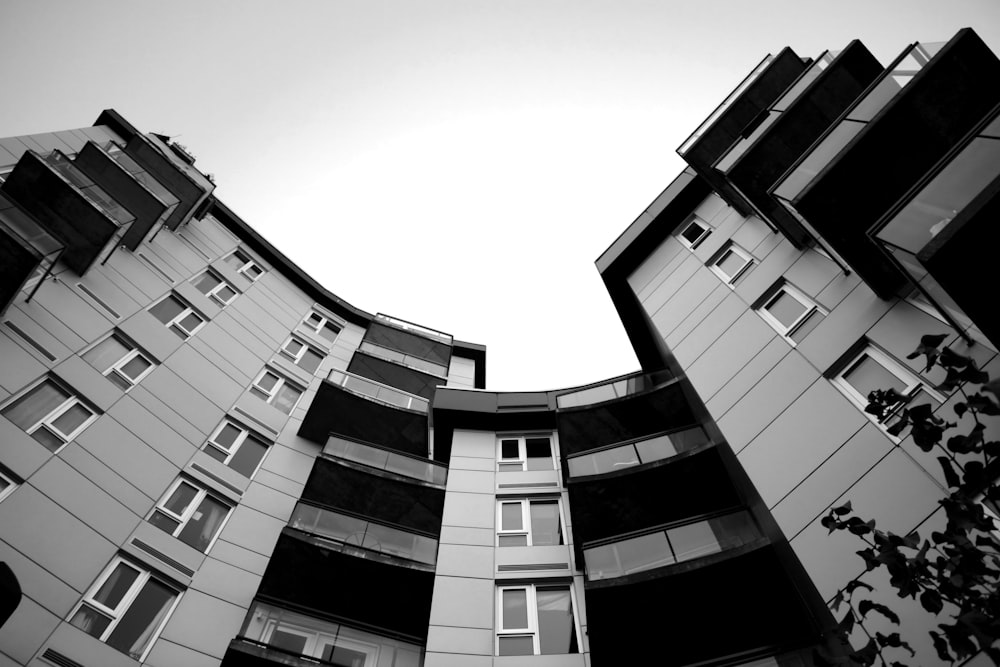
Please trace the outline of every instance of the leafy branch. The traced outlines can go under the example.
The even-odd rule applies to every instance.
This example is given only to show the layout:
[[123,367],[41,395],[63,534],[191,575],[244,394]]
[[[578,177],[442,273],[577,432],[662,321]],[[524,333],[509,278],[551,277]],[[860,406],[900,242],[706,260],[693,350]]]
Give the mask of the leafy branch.
[[[949,493],[940,503],[946,516],[946,527],[923,540],[916,531],[903,537],[877,528],[875,519],[866,520],[856,515],[850,502],[831,509],[820,521],[830,532],[845,531],[858,537],[866,546],[856,553],[865,561],[865,573],[884,567],[899,598],[918,600],[923,608],[934,615],[949,617],[929,633],[939,659],[951,664],[985,651],[996,664],[1000,664],[1000,650],[993,646],[1000,638],[1000,542],[996,517],[988,514],[985,506],[1000,503],[1000,442],[986,440],[985,417],[1000,416],[1000,380],[991,380],[972,358],[941,347],[947,335],[923,335],[918,348],[906,358],[926,357],[925,373],[939,367],[945,371],[945,380],[936,388],[943,392],[958,392],[962,400],[954,404],[955,418],[971,417],[973,424],[967,433],[945,434],[958,426],[934,413],[934,407],[927,403],[909,407],[912,398],[891,389],[871,391],[866,412],[875,416],[892,436],[901,436],[908,427],[915,445],[927,454],[936,451]],[[866,597],[855,601],[856,591],[876,592],[857,577],[838,591],[829,605],[835,613],[846,604],[847,610],[834,632],[843,645],[850,646],[848,638],[857,627],[869,638],[865,646],[839,657],[817,652],[820,665],[905,667],[904,663],[888,660],[886,653],[915,652],[898,634],[871,633],[864,623],[869,613],[874,611],[898,627],[900,619],[891,609]]]

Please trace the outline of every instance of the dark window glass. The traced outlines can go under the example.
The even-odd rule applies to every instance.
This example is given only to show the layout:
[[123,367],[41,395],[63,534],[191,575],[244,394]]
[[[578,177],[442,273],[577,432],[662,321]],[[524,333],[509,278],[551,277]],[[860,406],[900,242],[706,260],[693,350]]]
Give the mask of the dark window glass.
[[155,580],[149,579],[107,640],[107,644],[136,658],[140,657],[148,644],[152,635],[167,613],[176,594],[173,590]]
[[180,300],[172,296],[168,297],[152,307],[149,311],[152,315],[165,324],[169,323],[185,309],[185,305]]
[[528,627],[527,596],[527,591],[524,589],[510,589],[503,591],[502,606],[503,604],[503,616],[502,623],[504,629],[519,629]]
[[549,438],[526,438],[527,470],[550,470],[554,469],[554,465],[551,452],[551,444]]
[[501,440],[501,458],[506,459],[516,459],[519,457],[518,440]]
[[270,646],[288,651],[297,654],[302,654],[305,648],[307,638],[303,636],[286,632],[276,628],[273,632],[268,642]]
[[[267,444],[257,439],[252,436],[248,436],[228,464],[232,469],[247,477],[251,477],[265,454],[268,448]],[[210,454],[214,451],[219,451],[211,447],[206,450]]]

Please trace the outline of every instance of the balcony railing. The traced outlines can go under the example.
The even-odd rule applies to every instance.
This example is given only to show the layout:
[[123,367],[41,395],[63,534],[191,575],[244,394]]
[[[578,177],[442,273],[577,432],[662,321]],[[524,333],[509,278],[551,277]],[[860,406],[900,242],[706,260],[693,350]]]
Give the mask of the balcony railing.
[[774,191],[775,196],[787,204],[795,200],[824,168],[855,136],[859,134],[878,112],[906,86],[920,70],[928,64],[945,43],[916,43],[904,52],[868,90],[842,119],[819,141],[783,179]]
[[[3,199],[0,203],[0,232],[20,240],[22,244],[33,249],[42,258],[21,286],[20,293],[29,301],[47,274],[52,270],[65,248],[64,244],[46,231],[38,222],[15,206],[5,206],[9,200]],[[0,304],[1,312],[6,304]]]
[[332,369],[327,376],[327,381],[341,387],[355,394],[386,405],[413,410],[425,413],[429,412],[429,402],[425,399],[367,378],[362,377],[349,372]]
[[761,539],[762,535],[749,513],[742,511],[677,526],[584,549],[587,575],[589,580],[610,579],[696,559],[749,544]]
[[157,179],[138,163],[115,142],[108,142],[102,147],[106,153],[128,172],[141,184],[151,192],[167,206],[166,211],[162,214],[161,219],[166,220],[179,204],[179,199],[171,192]]
[[435,339],[445,343],[449,346],[453,344],[453,336],[430,328],[419,325],[394,317],[380,313],[376,315],[376,319],[388,325],[419,335]]
[[274,664],[308,665],[350,665],[360,667],[375,667],[379,665],[392,665],[396,667],[420,667],[423,663],[423,648],[417,645],[359,630],[266,604],[255,603],[248,614],[239,637],[230,646],[242,652],[253,653],[259,651],[272,652]]
[[377,445],[344,438],[340,436],[330,436],[324,449],[324,453],[381,470],[442,486],[446,485],[448,472],[446,467],[436,463],[382,448]]
[[340,512],[300,502],[296,506],[289,521],[291,527],[320,537],[348,545],[433,566],[436,562],[438,542],[433,538],[413,533]]
[[813,63],[771,107],[766,118],[747,136],[739,138],[729,150],[713,167],[726,174],[735,163],[802,93],[826,69],[836,56],[838,52],[825,51]]
[[570,477],[579,477],[609,473],[652,462],[667,459],[711,442],[700,425],[676,431],[657,435],[621,445],[573,456],[567,459]]
[[649,390],[662,385],[674,379],[674,374],[667,369],[646,374],[638,374],[610,380],[600,384],[568,392],[557,396],[557,407],[561,409],[599,403],[624,397]]
[[448,372],[448,368],[444,366],[413,355],[403,353],[365,340],[360,346],[360,350],[383,359],[398,363],[402,365],[446,379]]
[[58,150],[54,150],[43,158],[51,167],[79,190],[84,197],[110,217],[120,226],[124,227],[135,220],[134,216],[124,208],[110,195],[79,170],[65,154]]
[[774,58],[773,54],[768,54],[704,121],[694,131],[677,150],[681,156],[685,155],[704,133],[715,123],[730,106],[760,75],[764,71]]

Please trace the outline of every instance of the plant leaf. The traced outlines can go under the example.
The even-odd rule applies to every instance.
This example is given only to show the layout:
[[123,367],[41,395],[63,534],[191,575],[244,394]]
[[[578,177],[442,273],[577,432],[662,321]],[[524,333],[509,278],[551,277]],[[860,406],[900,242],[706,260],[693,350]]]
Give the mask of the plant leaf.
[[960,477],[956,471],[952,462],[951,459],[945,456],[936,457],[941,465],[944,473],[946,484],[952,488],[958,488],[961,484]]
[[894,624],[898,625],[900,620],[897,614],[884,605],[870,600],[861,600],[858,605],[858,609],[861,619],[865,617],[869,611],[876,611],[882,615]]
[[943,661],[950,663],[954,662],[954,659],[950,653],[948,643],[941,634],[935,631],[929,631],[935,649],[939,658]]
[[925,589],[921,594],[919,599],[924,609],[935,614],[939,613],[943,608],[943,603],[940,595],[935,590],[929,589]]

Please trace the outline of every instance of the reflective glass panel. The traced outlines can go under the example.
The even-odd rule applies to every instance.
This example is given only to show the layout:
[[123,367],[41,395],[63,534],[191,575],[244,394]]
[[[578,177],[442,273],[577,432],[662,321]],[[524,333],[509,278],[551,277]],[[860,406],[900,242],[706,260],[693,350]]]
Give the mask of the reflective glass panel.
[[92,598],[110,609],[115,609],[121,601],[126,593],[138,577],[139,573],[137,569],[120,562]]
[[498,638],[499,647],[498,654],[501,656],[510,656],[533,655],[533,638],[529,636],[528,637],[520,636],[510,637],[502,636]]
[[267,444],[252,436],[248,436],[228,464],[232,469],[247,477],[251,477],[264,456],[268,448]]
[[153,579],[149,579],[105,642],[107,644],[124,652],[137,659],[141,656],[152,639],[155,632],[165,617],[176,595],[175,591]]
[[663,531],[634,538],[615,544],[624,574],[651,569],[675,562]]
[[527,460],[527,470],[554,470],[550,438],[525,438],[525,445]]
[[844,379],[848,381],[861,396],[867,396],[872,390],[893,388],[902,394],[906,388],[903,382],[881,364],[865,353],[848,371],[843,374]]
[[677,454],[677,451],[671,441],[671,435],[663,435],[635,443],[635,447],[643,464],[668,458]]
[[501,530],[521,530],[524,528],[522,520],[522,511],[520,502],[514,503],[501,503]]
[[67,436],[71,434],[86,422],[93,414],[89,409],[78,403],[75,403],[52,422],[53,426],[61,433]]
[[506,629],[528,628],[527,598],[527,591],[523,589],[506,589],[502,591],[502,605],[503,609],[502,618],[502,627]]
[[667,530],[667,534],[673,547],[678,562],[684,561],[718,552],[722,549],[708,521],[699,522]]
[[83,355],[84,360],[96,369],[102,373],[110,368],[127,354],[132,349],[115,336],[113,336],[103,341]]
[[538,615],[538,626],[540,654],[565,654],[578,652],[570,591],[568,587],[555,587],[549,588],[537,587],[536,596]]
[[50,381],[46,381],[41,384],[3,410],[3,415],[25,431],[34,426],[43,418],[51,413],[71,396],[67,393]]
[[178,536],[181,541],[202,552],[206,551],[222,524],[230,509],[230,507],[207,495],[202,501],[197,509],[190,518]]
[[532,546],[558,545],[562,543],[562,536],[558,501],[531,501],[529,507],[530,511]]
[[784,290],[780,290],[771,301],[767,304],[766,309],[770,315],[776,319],[787,329],[791,327],[803,314],[808,309],[803,303]]

